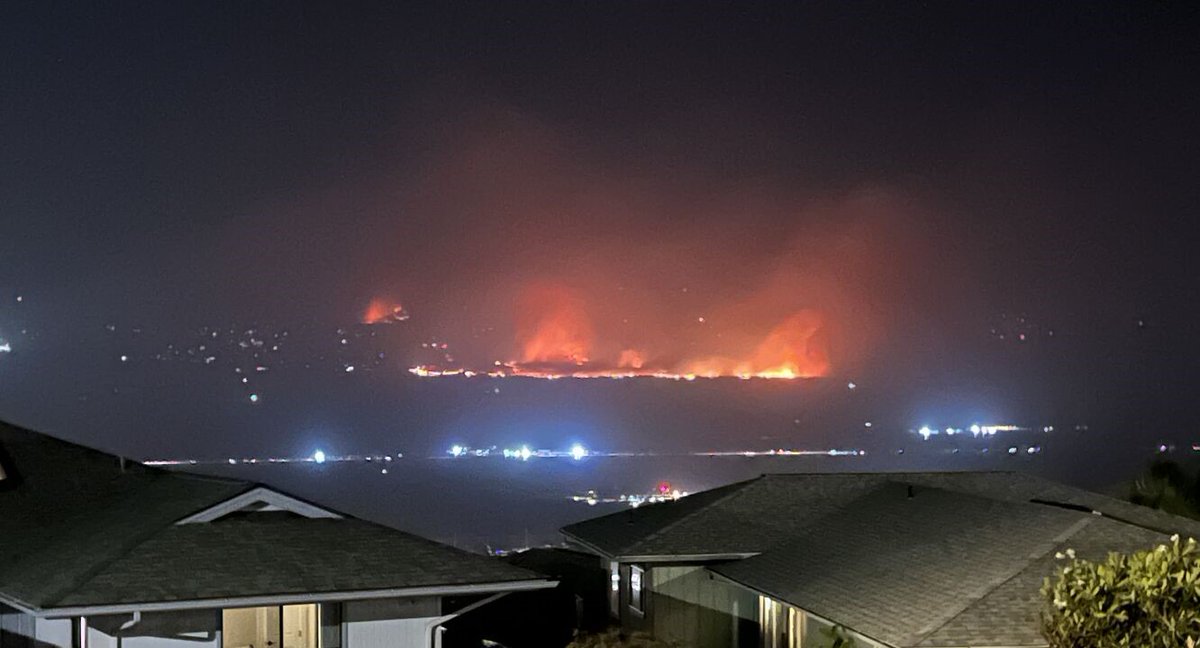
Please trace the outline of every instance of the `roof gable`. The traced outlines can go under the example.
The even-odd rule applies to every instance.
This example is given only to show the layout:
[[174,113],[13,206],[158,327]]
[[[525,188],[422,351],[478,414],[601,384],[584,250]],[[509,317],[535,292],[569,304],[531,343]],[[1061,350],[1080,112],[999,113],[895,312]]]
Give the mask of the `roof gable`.
[[212,522],[233,513],[256,512],[289,512],[307,518],[328,518],[339,519],[344,516],[331,510],[263,486],[259,486],[177,521],[180,525]]

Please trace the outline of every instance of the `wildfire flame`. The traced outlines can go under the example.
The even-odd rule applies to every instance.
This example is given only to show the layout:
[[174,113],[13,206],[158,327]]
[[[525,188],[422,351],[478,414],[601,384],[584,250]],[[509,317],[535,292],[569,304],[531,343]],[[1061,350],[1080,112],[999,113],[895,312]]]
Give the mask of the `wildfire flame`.
[[564,287],[553,285],[539,285],[527,290],[520,300],[518,320],[518,337],[521,342],[521,363],[567,363],[581,365],[588,363],[593,337],[592,327],[581,300]]
[[681,380],[724,377],[778,379],[812,378],[827,375],[830,368],[825,319],[818,311],[809,310],[795,311],[770,329],[757,334],[758,342],[749,342],[734,355],[718,354],[664,361],[646,349],[628,347],[608,353],[598,351],[594,329],[583,300],[567,288],[552,284],[540,284],[525,290],[518,301],[516,346],[518,359],[496,364],[484,370],[426,365],[411,368],[411,372],[421,377],[486,375],[494,377],[516,376],[547,379],[572,378],[615,378],[648,377]]
[[361,322],[368,325],[393,323],[407,320],[409,316],[400,303],[378,297],[371,300],[362,315]]

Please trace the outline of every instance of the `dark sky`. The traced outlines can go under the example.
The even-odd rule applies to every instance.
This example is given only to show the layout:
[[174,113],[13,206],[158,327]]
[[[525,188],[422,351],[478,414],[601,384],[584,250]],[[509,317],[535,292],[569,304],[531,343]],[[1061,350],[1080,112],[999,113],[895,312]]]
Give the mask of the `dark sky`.
[[[412,344],[429,336],[452,340],[485,363],[512,352],[516,304],[531,281],[569,287],[588,308],[600,347],[638,342],[678,357],[712,341],[680,324],[707,315],[730,337],[757,335],[794,309],[817,309],[829,319],[833,377],[875,384],[899,425],[926,411],[976,411],[970,395],[986,394],[988,411],[1011,417],[1057,415],[1104,420],[1147,439],[1160,434],[1130,429],[1133,420],[1180,427],[1196,414],[1191,388],[1200,378],[1200,270],[1193,224],[1200,193],[1198,9],[1185,2],[1088,3],[574,3],[32,2],[0,6],[0,336],[26,356],[21,369],[0,376],[32,393],[0,400],[0,415],[113,444],[189,438],[188,416],[163,414],[161,401],[78,405],[77,394],[115,382],[105,324],[145,327],[166,340],[203,325],[345,327],[377,294],[401,301],[411,313]],[[753,407],[712,400],[687,416],[726,421]],[[171,398],[201,409],[218,399],[185,380]],[[279,379],[293,399],[320,398],[319,381]],[[225,414],[207,423],[228,426],[243,414]],[[413,427],[432,423],[409,408]]]

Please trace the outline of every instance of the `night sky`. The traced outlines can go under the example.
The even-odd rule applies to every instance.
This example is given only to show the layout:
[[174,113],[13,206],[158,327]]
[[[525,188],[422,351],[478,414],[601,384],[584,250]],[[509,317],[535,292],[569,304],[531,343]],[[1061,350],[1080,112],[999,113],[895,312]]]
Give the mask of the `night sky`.
[[[316,443],[365,452],[433,452],[450,442],[563,444],[578,438],[609,448],[694,448],[861,443],[862,421],[875,420],[898,440],[917,424],[962,425],[981,417],[1030,425],[1087,423],[1103,444],[1146,451],[1162,440],[1191,444],[1200,376],[1200,269],[1193,223],[1200,198],[1200,96],[1193,77],[1200,66],[1200,14],[1192,3],[575,3],[33,2],[0,6],[0,346],[0,417],[136,457],[308,452]],[[711,383],[418,379],[404,370],[420,362],[484,367],[521,357],[542,317],[566,309],[569,344],[582,343],[590,359],[612,365],[627,347],[671,368],[715,356],[753,355],[774,328],[798,312],[820,320],[805,336],[829,361],[812,381]],[[283,330],[290,338],[286,361],[228,350],[235,339],[274,339]],[[402,304],[408,320],[365,328],[359,321],[372,298]],[[221,331],[214,362],[196,348],[206,328]],[[1085,471],[1085,454],[1046,458]]]

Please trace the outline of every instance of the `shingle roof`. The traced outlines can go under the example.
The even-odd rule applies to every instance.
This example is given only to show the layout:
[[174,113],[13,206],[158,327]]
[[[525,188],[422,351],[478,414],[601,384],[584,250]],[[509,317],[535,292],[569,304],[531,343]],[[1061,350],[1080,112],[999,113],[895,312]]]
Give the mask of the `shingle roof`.
[[892,646],[948,647],[973,645],[1045,646],[1038,632],[1041,579],[1054,574],[1054,553],[1071,546],[1083,557],[1103,557],[1107,551],[1130,551],[1160,544],[1173,532],[1200,538],[1200,523],[1031,476],[1014,473],[845,473],[831,474],[768,475],[698,495],[706,498],[681,507],[688,499],[621,512],[566,527],[563,533],[610,555],[643,558],[750,553],[754,557],[711,564],[709,569],[735,582],[841,624]]
[[1167,535],[1093,515],[1088,524],[1035,560],[1031,560],[1025,568],[982,598],[965,607],[945,624],[926,635],[918,645],[924,647],[951,647],[975,645],[1044,646],[1046,642],[1039,632],[1039,614],[1043,605],[1040,589],[1044,579],[1053,576],[1060,565],[1053,555],[1068,548],[1075,549],[1079,557],[1092,560],[1103,559],[1109,551],[1130,552],[1149,548],[1168,541]]
[[[7,476],[0,483],[0,598],[38,610],[77,605],[193,600],[215,596],[260,596],[303,591],[322,592],[407,588],[432,585],[505,582],[539,578],[532,573],[482,556],[470,554],[407,534],[354,519],[309,519],[261,513],[243,518],[231,517],[204,524],[174,525],[176,521],[257,487],[252,483],[173,472],[122,461],[114,456],[0,422],[0,460]],[[221,587],[210,579],[219,573],[229,585]]]
[[231,597],[322,593],[511,582],[538,578],[531,573],[498,560],[463,552],[420,537],[356,519],[307,519],[286,512],[235,515],[208,523],[171,526],[108,565],[58,602],[63,606],[133,603],[147,601],[188,601]]
[[1093,516],[1060,508],[1005,502],[931,488],[918,488],[910,499],[907,484],[886,483],[853,500],[794,539],[753,558],[712,567],[713,571],[761,592],[838,622],[876,639],[897,646],[912,646],[965,608],[1025,569],[1031,558],[1044,555],[1081,527],[1091,522]]
[[925,473],[846,473],[772,474],[690,496],[674,502],[644,506],[580,522],[563,528],[564,534],[610,556],[655,556],[758,553],[792,538],[825,515],[838,510],[848,502],[886,482],[893,481],[1013,502],[1045,501],[1099,511],[1105,515],[1169,533],[1200,536],[1200,523],[1029,475],[1011,472],[968,473],[962,472]]

